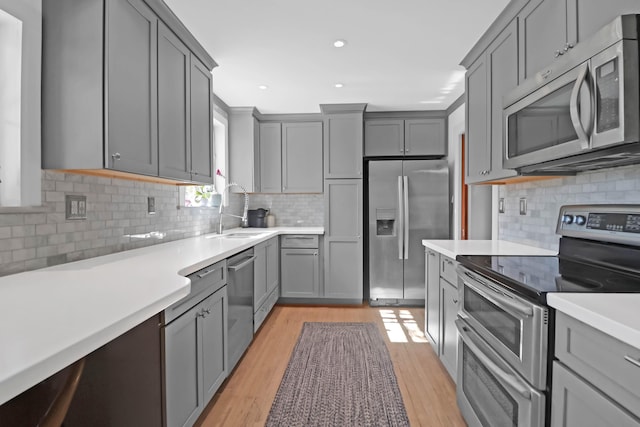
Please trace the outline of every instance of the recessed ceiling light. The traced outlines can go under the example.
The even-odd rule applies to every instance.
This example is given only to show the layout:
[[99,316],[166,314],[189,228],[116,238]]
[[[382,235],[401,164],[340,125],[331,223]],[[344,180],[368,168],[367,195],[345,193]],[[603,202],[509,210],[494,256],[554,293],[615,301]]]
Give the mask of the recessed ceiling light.
[[347,41],[339,39],[335,41],[334,40],[333,46],[337,48],[341,48],[345,46]]
[[259,87],[259,89],[263,90],[267,90],[268,88],[269,87],[265,85],[261,85],[257,87]]
[[335,83],[334,87],[335,86],[337,88],[342,88],[344,85],[341,83]]

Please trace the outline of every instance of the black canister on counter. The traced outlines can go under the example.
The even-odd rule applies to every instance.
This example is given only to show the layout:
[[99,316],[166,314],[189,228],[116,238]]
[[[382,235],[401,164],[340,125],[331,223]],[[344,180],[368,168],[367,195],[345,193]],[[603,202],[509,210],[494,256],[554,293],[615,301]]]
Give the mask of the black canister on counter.
[[248,210],[248,223],[249,227],[263,228],[267,228],[266,220],[266,216],[269,210],[261,208],[252,210]]

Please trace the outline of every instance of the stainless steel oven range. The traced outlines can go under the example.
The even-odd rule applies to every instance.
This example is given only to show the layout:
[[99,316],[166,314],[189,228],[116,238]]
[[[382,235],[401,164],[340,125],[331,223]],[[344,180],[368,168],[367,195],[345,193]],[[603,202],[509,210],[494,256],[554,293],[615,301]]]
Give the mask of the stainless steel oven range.
[[458,276],[460,299],[457,326],[459,332],[457,394],[458,405],[469,426],[499,427],[504,426],[532,427],[549,425],[554,313],[546,304],[546,295],[550,292],[640,292],[640,212],[640,205],[573,205],[560,208],[556,232],[561,236],[558,257],[530,256],[458,256]]

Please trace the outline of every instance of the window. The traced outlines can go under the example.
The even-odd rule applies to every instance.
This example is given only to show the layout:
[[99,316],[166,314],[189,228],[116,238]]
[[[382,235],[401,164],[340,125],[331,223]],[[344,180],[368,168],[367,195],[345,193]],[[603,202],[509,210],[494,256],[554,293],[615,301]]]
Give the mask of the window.
[[[227,175],[228,154],[228,121],[226,113],[215,105],[213,125],[214,137],[214,175],[214,185],[190,186],[185,187],[184,196],[184,205],[188,207],[218,207],[220,203],[221,197],[220,193],[226,184],[225,179],[222,177]],[[221,176],[217,175],[215,171],[220,171]],[[225,205],[229,203],[225,199]]]

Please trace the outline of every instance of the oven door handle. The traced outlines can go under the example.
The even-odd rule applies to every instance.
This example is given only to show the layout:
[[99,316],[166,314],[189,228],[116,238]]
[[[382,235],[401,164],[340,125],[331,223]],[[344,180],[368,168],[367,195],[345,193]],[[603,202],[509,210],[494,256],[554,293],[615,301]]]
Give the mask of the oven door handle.
[[458,319],[455,322],[457,328],[465,343],[480,361],[489,371],[503,382],[514,390],[526,400],[531,400],[531,392],[516,376],[506,372],[490,359],[486,354],[482,352],[468,333],[469,329],[462,320]]
[[[465,285],[471,288],[480,295],[493,302],[511,309],[524,316],[529,317],[533,315],[533,308],[514,299],[509,298],[494,291],[490,294],[476,286],[473,285],[465,281]],[[463,274],[474,282],[481,284],[490,289],[489,285],[485,284],[473,275],[467,271],[463,271]]]

